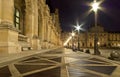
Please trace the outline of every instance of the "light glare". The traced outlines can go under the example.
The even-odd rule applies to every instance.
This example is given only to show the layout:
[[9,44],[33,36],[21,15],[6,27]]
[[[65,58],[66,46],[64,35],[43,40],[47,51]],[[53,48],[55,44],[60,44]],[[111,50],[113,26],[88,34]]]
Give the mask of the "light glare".
[[96,2],[95,1],[92,5],[93,12],[94,10],[96,12],[98,10],[99,6],[100,5]]
[[83,25],[84,24],[79,25],[78,23],[76,26],[74,26],[77,31],[84,30],[81,28]]
[[70,36],[64,44],[65,47],[69,41],[70,41],[72,37]]
[[75,33],[72,32],[72,36],[75,36]]
[[80,30],[80,26],[77,26],[76,29],[79,30]]

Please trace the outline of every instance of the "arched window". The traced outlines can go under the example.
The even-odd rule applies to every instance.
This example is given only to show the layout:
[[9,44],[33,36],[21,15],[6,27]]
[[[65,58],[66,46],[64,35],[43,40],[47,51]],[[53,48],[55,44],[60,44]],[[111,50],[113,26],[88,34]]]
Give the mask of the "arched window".
[[19,31],[20,27],[20,11],[16,8],[15,7],[14,14],[14,21],[15,29],[16,27]]

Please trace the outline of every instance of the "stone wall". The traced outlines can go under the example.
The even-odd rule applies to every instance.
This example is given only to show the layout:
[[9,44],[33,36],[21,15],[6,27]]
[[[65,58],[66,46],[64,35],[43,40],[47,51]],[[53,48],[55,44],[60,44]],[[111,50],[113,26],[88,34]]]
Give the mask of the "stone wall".
[[[59,29],[61,29],[61,28],[55,25],[54,22],[54,21],[58,23],[60,21],[56,20],[53,20],[51,15],[49,7],[46,4],[45,0],[0,0],[0,35],[1,33],[0,42],[0,53],[6,54],[13,53],[17,53],[23,51],[21,50],[25,50],[22,48],[28,48],[28,50],[35,50],[46,49],[58,46],[60,46],[60,33]],[[20,22],[19,27],[21,28],[16,28],[15,23],[15,8],[19,10],[20,14]]]

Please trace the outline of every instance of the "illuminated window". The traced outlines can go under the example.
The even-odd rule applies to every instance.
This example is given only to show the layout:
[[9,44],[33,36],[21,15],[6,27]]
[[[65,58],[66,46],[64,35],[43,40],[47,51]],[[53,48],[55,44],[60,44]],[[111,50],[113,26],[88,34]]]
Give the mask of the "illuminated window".
[[17,29],[20,29],[20,13],[18,9],[16,8],[15,7],[14,16],[14,24]]

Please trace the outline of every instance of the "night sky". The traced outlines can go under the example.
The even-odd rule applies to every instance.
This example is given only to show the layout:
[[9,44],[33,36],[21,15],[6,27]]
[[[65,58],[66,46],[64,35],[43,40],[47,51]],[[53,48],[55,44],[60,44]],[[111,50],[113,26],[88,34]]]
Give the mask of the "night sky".
[[[88,11],[92,8],[86,4],[93,2],[92,1],[94,0],[47,0],[47,4],[50,6],[51,12],[54,12],[54,9],[57,8],[59,9],[60,18],[60,22],[62,30],[65,31],[71,31],[73,29],[73,25],[76,25],[77,20],[79,23],[80,24],[84,24],[83,27],[83,28],[87,30],[88,29],[92,26],[94,26],[94,12],[92,12],[88,14]],[[98,25],[100,25],[104,27],[106,31],[119,32],[120,32],[120,0],[104,0],[102,4],[99,6],[104,8],[103,12],[102,10],[98,10]]]

